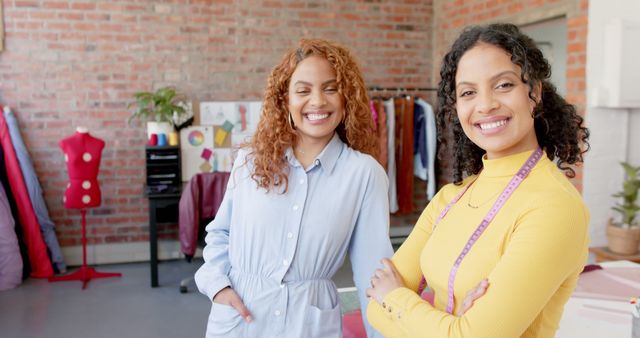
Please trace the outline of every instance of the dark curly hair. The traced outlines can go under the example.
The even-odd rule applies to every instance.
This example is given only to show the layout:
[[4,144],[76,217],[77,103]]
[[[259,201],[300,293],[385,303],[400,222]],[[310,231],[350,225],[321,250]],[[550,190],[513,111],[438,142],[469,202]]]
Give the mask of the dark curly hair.
[[[540,147],[545,150],[550,160],[557,159],[557,165],[569,177],[574,177],[576,172],[569,166],[583,161],[583,154],[590,148],[588,143],[589,131],[583,125],[584,120],[576,111],[575,107],[564,100],[558,93],[554,85],[550,83],[551,68],[541,51],[530,37],[520,32],[516,25],[508,24],[491,24],[486,26],[474,26],[465,29],[454,43],[450,51],[445,55],[440,72],[441,80],[438,87],[438,110],[437,121],[439,130],[444,131],[448,125],[453,133],[453,173],[454,183],[461,184],[464,174],[471,175],[478,174],[482,168],[482,157],[485,151],[472,142],[464,133],[456,112],[456,85],[455,78],[459,61],[465,53],[479,43],[487,43],[503,49],[510,54],[512,62],[521,67],[521,80],[530,86],[529,97],[534,100],[533,93],[534,87],[541,83],[542,95],[533,112],[535,133]],[[447,144],[446,136],[441,131],[438,137],[441,144]],[[440,147],[440,158],[447,156],[445,147]]]
[[310,56],[319,56],[327,60],[335,71],[338,93],[342,96],[344,104],[344,120],[337,126],[336,131],[343,142],[353,149],[375,157],[378,151],[376,139],[372,132],[373,126],[367,91],[362,74],[355,58],[348,49],[332,41],[320,39],[301,39],[297,47],[286,52],[280,63],[274,67],[268,79],[264,97],[261,117],[255,133],[249,143],[244,145],[253,157],[254,167],[252,175],[258,186],[267,190],[279,187],[284,194],[288,188],[288,164],[285,157],[286,149],[295,144],[298,135],[288,122],[288,92],[291,77],[299,63]]

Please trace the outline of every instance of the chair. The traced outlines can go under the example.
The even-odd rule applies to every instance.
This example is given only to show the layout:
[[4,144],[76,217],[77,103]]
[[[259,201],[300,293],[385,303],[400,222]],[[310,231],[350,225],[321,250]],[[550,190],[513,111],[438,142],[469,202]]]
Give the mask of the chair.
[[[182,193],[179,203],[179,233],[181,249],[189,263],[192,259],[198,246],[204,246],[204,228],[215,216],[221,204],[226,188],[229,177],[229,172],[215,172],[213,173],[200,173],[193,176]],[[188,292],[188,284],[193,280],[193,276],[191,276],[180,281],[180,292],[184,293]]]

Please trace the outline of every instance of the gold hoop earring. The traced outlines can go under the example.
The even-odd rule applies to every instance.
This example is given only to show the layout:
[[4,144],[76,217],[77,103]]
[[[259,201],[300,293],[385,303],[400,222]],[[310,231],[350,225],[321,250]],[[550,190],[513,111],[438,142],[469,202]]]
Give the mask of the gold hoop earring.
[[296,129],[295,125],[293,121],[291,112],[289,112],[288,115],[288,122],[292,130],[296,130]]

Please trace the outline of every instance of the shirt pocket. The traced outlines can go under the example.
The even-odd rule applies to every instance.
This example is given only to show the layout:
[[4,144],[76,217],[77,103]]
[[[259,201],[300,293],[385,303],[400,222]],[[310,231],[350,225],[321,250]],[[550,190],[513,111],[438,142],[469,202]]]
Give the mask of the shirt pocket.
[[212,302],[210,314],[208,318],[207,331],[207,337],[225,336],[235,328],[242,320],[242,318],[236,309],[231,306]]
[[342,325],[340,304],[337,304],[336,306],[330,309],[324,310],[312,305],[308,306],[305,321],[306,332],[305,337],[314,338],[338,338],[342,337]]

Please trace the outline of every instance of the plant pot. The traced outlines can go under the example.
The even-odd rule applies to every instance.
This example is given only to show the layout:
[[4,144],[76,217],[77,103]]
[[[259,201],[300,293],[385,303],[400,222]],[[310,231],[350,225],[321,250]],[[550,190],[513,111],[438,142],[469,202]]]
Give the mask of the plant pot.
[[628,228],[622,228],[609,223],[607,227],[608,247],[611,252],[622,255],[635,255],[638,251],[640,239],[640,227]]
[[147,140],[151,139],[151,134],[161,135],[163,132],[168,140],[170,134],[174,131],[174,128],[172,124],[168,122],[160,122],[148,121],[147,124]]

